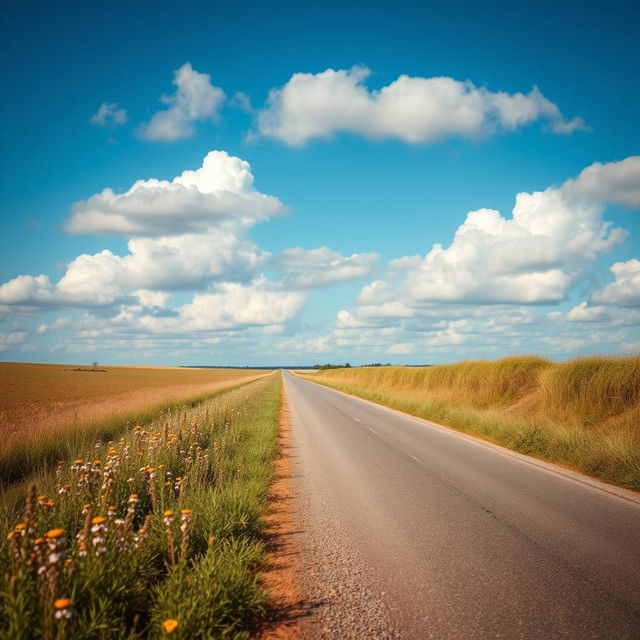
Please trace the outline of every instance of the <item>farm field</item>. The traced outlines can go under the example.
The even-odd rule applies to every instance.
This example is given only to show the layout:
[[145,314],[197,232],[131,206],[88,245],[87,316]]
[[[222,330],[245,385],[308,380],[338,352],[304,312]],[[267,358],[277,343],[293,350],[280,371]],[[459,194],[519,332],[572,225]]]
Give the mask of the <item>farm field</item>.
[[230,386],[240,384],[265,375],[265,371],[224,369],[192,369],[172,367],[97,367],[97,371],[74,365],[57,365],[14,363],[0,363],[0,434],[4,444],[0,457],[0,483],[16,479],[26,467],[31,468],[42,456],[51,459],[64,454],[69,439],[115,434],[129,422],[143,422],[151,419],[164,407],[209,395]]
[[316,382],[428,419],[471,433],[518,451],[569,466],[609,482],[640,491],[640,357],[581,357],[561,364],[537,357],[510,357],[495,361],[468,361],[455,364],[420,368],[404,367],[368,367],[324,370],[307,376]]
[[72,455],[60,461],[54,471],[40,466],[29,484],[5,495],[0,503],[0,522],[3,532],[0,550],[0,636],[7,639],[44,638],[161,638],[170,634],[175,638],[245,637],[265,609],[267,598],[256,573],[265,561],[261,518],[271,478],[281,398],[280,375],[269,375],[238,388],[222,392],[195,405],[169,409],[147,426],[130,425],[117,440],[78,444]]

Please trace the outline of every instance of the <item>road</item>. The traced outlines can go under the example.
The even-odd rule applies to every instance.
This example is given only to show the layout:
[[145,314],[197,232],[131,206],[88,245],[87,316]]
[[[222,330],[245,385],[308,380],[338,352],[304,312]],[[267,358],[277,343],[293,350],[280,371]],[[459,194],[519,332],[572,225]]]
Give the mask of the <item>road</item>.
[[308,635],[323,638],[576,638],[640,638],[640,499],[634,494],[416,418],[326,388],[284,372],[285,391],[290,414],[294,467],[295,502],[300,522],[299,542],[304,586],[318,613]]

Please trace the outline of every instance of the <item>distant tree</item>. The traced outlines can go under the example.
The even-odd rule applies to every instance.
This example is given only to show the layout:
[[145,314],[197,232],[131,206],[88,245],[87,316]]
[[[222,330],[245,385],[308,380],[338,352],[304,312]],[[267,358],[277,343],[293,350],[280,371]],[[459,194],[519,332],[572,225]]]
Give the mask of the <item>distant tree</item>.
[[99,363],[97,362],[99,361],[93,361],[92,364],[94,369],[96,369],[97,368]]
[[351,368],[351,367],[350,363],[346,362],[344,366],[344,368]]

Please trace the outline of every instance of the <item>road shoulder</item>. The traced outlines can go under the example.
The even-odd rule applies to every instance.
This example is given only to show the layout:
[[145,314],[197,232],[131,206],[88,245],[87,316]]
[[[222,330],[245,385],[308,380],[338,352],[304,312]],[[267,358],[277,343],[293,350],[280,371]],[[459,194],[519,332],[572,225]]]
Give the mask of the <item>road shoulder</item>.
[[264,519],[266,524],[265,535],[267,544],[268,564],[261,576],[263,586],[269,590],[271,601],[271,607],[266,620],[256,636],[261,640],[297,640],[307,637],[306,628],[310,614],[310,608],[300,585],[300,550],[298,546],[298,539],[300,531],[295,519],[294,504],[292,448],[288,408],[283,388],[283,393],[278,436],[278,453],[274,462],[274,476],[271,487],[269,502]]

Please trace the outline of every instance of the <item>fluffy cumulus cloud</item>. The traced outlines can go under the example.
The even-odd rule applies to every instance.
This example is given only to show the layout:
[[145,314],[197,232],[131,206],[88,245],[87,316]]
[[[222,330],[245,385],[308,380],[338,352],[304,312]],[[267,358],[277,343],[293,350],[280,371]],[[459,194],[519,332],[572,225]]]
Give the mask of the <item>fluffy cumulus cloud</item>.
[[203,332],[229,330],[238,330],[255,327],[280,326],[292,320],[296,315],[306,299],[303,294],[284,290],[280,285],[268,281],[262,276],[247,284],[233,283],[221,283],[211,292],[195,294],[191,302],[178,308],[174,317],[164,317],[146,316],[140,319],[139,326],[152,333],[180,332]]
[[161,96],[161,100],[168,108],[156,112],[148,122],[141,125],[137,132],[144,140],[169,142],[182,138],[190,137],[195,131],[195,123],[208,119],[215,119],[225,99],[224,91],[220,88],[212,85],[210,76],[205,73],[201,73],[193,69],[191,63],[186,63],[175,72],[173,83],[176,87],[174,94]]
[[594,292],[592,298],[594,302],[598,303],[611,304],[624,307],[640,307],[640,260],[636,259],[632,259],[625,262],[618,262],[613,264],[610,269],[615,278],[614,282],[607,285],[603,290]]
[[284,206],[277,198],[258,192],[253,185],[253,177],[249,163],[222,151],[211,151],[205,158],[200,169],[185,171],[171,181],[154,179],[136,181],[127,192],[119,194],[108,188],[86,200],[76,203],[73,207],[71,216],[66,223],[66,230],[73,233],[140,235],[148,236],[200,232],[228,221],[250,224],[284,212]]
[[285,85],[270,92],[267,106],[257,114],[258,131],[261,135],[277,139],[291,146],[300,146],[314,138],[325,138],[342,131],[359,134],[372,138],[396,138],[411,143],[427,143],[449,135],[472,137],[486,136],[497,130],[513,130],[538,120],[548,120],[553,132],[563,134],[587,128],[581,118],[565,119],[557,105],[548,99],[535,87],[527,93],[492,92],[468,81],[463,82],[447,77],[413,77],[404,75],[378,90],[369,90],[365,83],[371,72],[367,68],[359,66],[346,70],[329,69],[318,74],[295,73]]
[[[576,188],[584,172],[577,181],[572,180],[559,187],[550,187],[544,191],[517,194],[511,217],[504,217],[496,210],[482,209],[468,213],[464,222],[457,230],[448,248],[436,243],[424,257],[410,256],[391,263],[387,280],[374,281],[362,290],[358,302],[362,305],[377,305],[386,314],[390,305],[397,307],[399,299],[405,305],[398,310],[406,312],[407,308],[430,302],[489,304],[501,303],[522,304],[556,303],[565,299],[572,287],[599,255],[607,251],[624,238],[625,233],[603,220],[605,188],[597,197],[580,192]],[[600,166],[608,176],[615,176],[625,169],[624,162]]]
[[570,310],[567,314],[567,320],[574,322],[606,322],[611,320],[611,316],[609,310],[603,306],[593,306],[584,301]]
[[124,194],[116,194],[108,189],[75,206],[66,226],[68,231],[99,234],[111,233],[133,236],[128,241],[128,254],[118,255],[107,249],[94,254],[82,254],[70,262],[61,278],[55,283],[46,275],[21,275],[0,285],[0,305],[38,308],[47,307],[103,307],[136,301],[147,309],[165,307],[168,291],[199,291],[215,283],[246,283],[254,280],[260,268],[271,256],[249,239],[248,231],[253,224],[285,210],[279,199],[255,191],[250,164],[224,152],[212,151],[205,159],[201,168],[183,173],[171,181],[151,179],[138,181]]
[[368,276],[377,259],[377,254],[371,253],[353,254],[349,256],[344,256],[326,247],[322,247],[310,250],[299,248],[286,249],[273,259],[273,264],[281,273],[281,280],[284,286],[293,289],[313,289],[331,286],[340,283],[359,279]]
[[[94,255],[83,254],[68,264],[64,275],[54,285],[46,275],[35,276],[21,275],[0,286],[0,303],[28,306],[89,307],[110,305],[123,300],[134,290],[168,291],[197,289],[217,280],[248,281],[268,256],[251,241],[229,231],[218,230],[202,234],[133,239],[128,242],[129,254],[119,256],[106,249]],[[160,299],[156,293],[156,301]]]
[[91,117],[90,122],[92,124],[103,127],[107,126],[116,127],[125,124],[128,120],[127,110],[118,107],[117,103],[111,103],[103,102],[95,114]]
[[576,179],[567,181],[564,186],[565,191],[576,196],[598,201],[620,204],[632,208],[640,208],[640,156],[631,156],[621,161],[604,164],[597,162],[584,169]]

